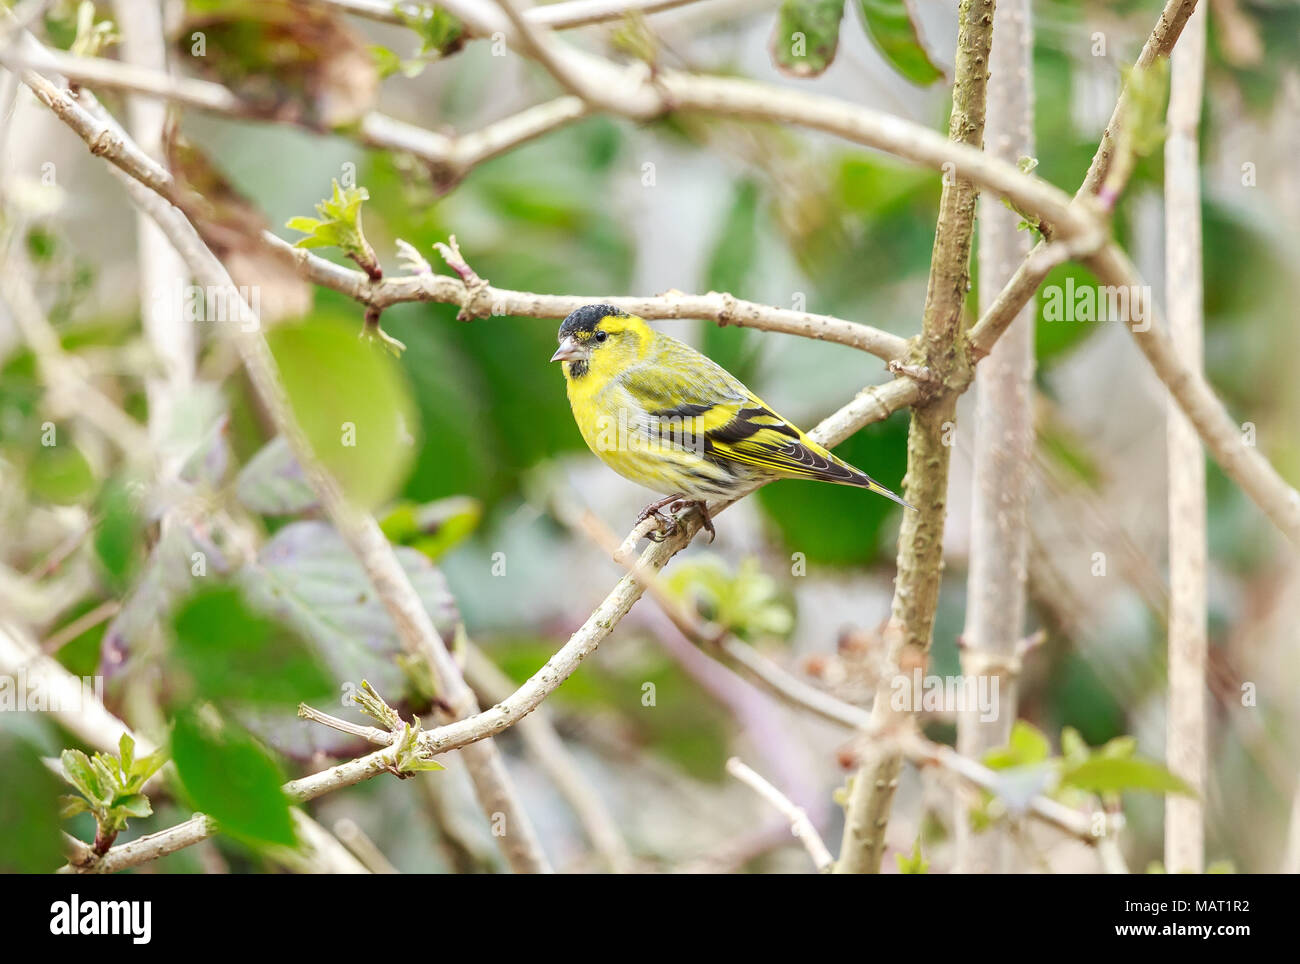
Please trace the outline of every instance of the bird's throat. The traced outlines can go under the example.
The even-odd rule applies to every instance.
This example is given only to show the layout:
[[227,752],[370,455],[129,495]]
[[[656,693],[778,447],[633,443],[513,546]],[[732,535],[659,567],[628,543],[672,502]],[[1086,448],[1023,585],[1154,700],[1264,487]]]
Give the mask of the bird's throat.
[[568,374],[571,379],[575,379],[580,378],[586,375],[588,371],[588,362],[582,358],[568,362]]

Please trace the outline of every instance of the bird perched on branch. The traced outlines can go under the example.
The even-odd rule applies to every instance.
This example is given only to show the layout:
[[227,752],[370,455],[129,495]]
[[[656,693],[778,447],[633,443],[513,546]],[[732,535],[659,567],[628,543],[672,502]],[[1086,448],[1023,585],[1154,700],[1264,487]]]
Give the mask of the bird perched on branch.
[[692,505],[699,506],[705,529],[714,534],[707,501],[734,499],[752,484],[782,478],[820,480],[869,489],[911,509],[899,496],[825,449],[768,406],[734,376],[690,346],[651,328],[642,320],[607,304],[590,304],[566,317],[558,332],[559,346],[550,361],[561,361],[574,418],[589,448],[620,475],[667,496],[648,505],[637,521],[654,516],[659,523],[658,542],[674,532],[678,524],[671,514]]

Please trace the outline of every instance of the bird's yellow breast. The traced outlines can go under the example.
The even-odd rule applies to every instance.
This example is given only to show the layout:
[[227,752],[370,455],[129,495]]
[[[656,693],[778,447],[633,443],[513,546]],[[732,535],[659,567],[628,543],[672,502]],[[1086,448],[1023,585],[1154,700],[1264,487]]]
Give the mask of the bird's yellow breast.
[[576,378],[568,372],[566,361],[567,392],[577,426],[589,449],[607,465],[625,478],[662,494],[684,494],[704,498],[717,497],[723,490],[713,484],[724,472],[706,462],[699,447],[703,444],[703,437],[694,440],[698,445],[680,446],[657,432],[646,432],[646,421],[649,414],[616,376],[598,382],[592,370]]

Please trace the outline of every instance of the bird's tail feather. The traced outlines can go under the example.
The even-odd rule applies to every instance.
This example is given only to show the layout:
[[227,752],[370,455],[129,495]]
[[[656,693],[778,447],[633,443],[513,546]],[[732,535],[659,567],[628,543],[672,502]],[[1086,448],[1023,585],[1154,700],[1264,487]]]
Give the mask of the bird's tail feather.
[[846,463],[841,463],[852,472],[852,484],[882,495],[909,510],[916,511],[915,507],[888,488],[877,482],[865,473]]
[[915,507],[904,500],[894,492],[864,475],[865,481],[862,486],[885,497],[910,510],[916,511]]

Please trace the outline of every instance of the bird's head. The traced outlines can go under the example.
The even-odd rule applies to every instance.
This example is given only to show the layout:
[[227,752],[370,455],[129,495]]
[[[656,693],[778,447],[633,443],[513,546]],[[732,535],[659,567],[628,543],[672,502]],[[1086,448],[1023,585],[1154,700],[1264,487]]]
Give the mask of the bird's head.
[[592,371],[609,378],[642,357],[654,334],[643,320],[607,304],[593,304],[577,309],[564,320],[558,332],[559,347],[550,360],[562,362],[566,378],[582,378]]

